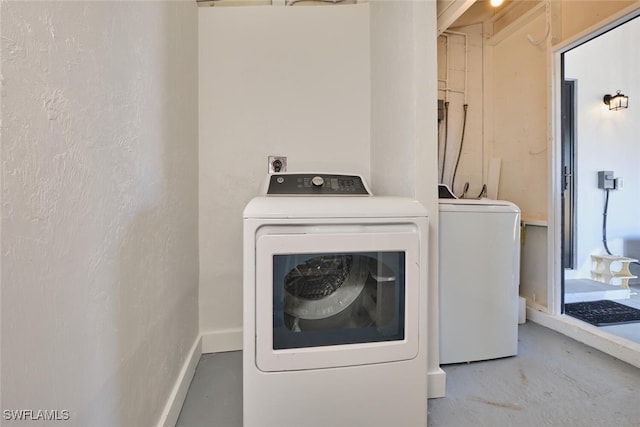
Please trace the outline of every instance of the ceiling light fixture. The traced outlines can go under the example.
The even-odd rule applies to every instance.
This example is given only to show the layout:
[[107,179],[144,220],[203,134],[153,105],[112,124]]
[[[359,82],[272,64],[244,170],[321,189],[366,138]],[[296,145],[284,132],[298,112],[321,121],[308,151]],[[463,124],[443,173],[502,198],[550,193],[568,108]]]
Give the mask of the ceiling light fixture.
[[615,95],[606,94],[603,99],[604,103],[609,106],[609,110],[617,110],[624,109],[628,108],[628,97],[621,93],[618,89]]
[[504,0],[490,0],[490,2],[491,6],[496,7],[502,5],[503,1]]

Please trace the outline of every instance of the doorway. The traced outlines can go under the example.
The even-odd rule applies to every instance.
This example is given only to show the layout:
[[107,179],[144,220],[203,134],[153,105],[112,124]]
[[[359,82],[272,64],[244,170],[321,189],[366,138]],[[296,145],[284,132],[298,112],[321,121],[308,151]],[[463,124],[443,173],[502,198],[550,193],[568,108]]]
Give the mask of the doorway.
[[[637,191],[640,187],[640,173],[637,169],[637,159],[640,155],[640,147],[635,136],[640,132],[640,125],[635,124],[632,109],[611,110],[603,101],[606,94],[614,94],[618,91],[640,93],[640,83],[636,73],[640,63],[640,55],[633,43],[640,35],[640,21],[636,15],[608,28],[596,36],[568,49],[561,54],[561,171],[559,175],[561,179],[561,311],[584,303],[586,311],[594,301],[605,300],[640,309],[640,268],[634,263],[640,256],[634,245],[640,234],[640,226],[637,221],[640,210]],[[640,322],[604,327],[605,331],[640,343]],[[613,62],[597,58],[617,58]],[[610,177],[612,181],[602,182],[603,177]]]

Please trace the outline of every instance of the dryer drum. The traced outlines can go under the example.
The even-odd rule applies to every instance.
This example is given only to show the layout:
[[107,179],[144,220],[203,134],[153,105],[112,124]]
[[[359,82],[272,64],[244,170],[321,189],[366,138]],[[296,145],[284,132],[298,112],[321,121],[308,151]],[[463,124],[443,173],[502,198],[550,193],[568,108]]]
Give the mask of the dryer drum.
[[343,284],[349,273],[352,263],[353,256],[349,255],[339,255],[337,256],[326,256],[316,257],[298,265],[286,275],[284,286],[286,291],[293,296],[305,299],[314,300],[326,297],[334,292]]
[[368,264],[363,256],[346,254],[326,255],[315,257],[297,265],[284,278],[284,311],[294,317],[304,319],[322,319],[336,315],[350,306],[362,292],[369,274]]

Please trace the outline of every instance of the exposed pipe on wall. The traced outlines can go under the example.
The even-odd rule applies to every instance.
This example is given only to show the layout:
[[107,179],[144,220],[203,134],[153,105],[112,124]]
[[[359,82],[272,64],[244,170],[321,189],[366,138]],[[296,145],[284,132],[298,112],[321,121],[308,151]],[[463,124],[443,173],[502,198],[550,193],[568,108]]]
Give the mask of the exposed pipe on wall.
[[[464,94],[464,104],[467,104],[468,68],[468,36],[466,33],[449,31],[446,31],[439,36],[445,39],[445,62],[444,72],[445,74],[443,79],[438,79],[438,83],[444,83],[444,87],[437,90],[445,92],[445,101],[448,100],[448,93],[451,92]],[[449,41],[449,36],[460,36],[464,38],[464,84],[462,89],[456,89],[449,87],[448,76],[448,72],[450,60]]]
[[[306,1],[304,0],[288,0],[286,3],[287,6],[291,6],[296,3],[302,1]],[[317,0],[319,1],[331,3],[338,3],[343,1],[345,0]]]
[[[463,125],[461,138],[451,182],[451,191],[454,191],[455,178],[462,151],[462,147],[464,140],[468,105],[467,101],[468,93],[468,36],[466,33],[451,31],[446,31],[438,37],[443,37],[445,41],[445,61],[444,72],[445,74],[443,79],[438,79],[438,83],[443,83],[444,87],[438,90],[444,92],[445,117],[444,124],[444,137],[442,157],[442,164],[440,174],[440,183],[444,183],[444,179],[448,144],[448,120],[449,92],[460,93],[463,95]],[[449,71],[450,57],[449,38],[453,36],[463,37],[464,41],[464,83],[462,89],[455,89],[450,87],[449,82]]]

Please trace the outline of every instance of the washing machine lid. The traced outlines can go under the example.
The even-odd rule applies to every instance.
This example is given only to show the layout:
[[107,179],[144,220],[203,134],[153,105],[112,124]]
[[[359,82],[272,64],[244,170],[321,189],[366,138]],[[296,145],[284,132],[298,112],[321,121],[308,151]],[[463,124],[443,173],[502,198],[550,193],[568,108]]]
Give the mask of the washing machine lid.
[[513,203],[508,201],[487,199],[439,199],[439,212],[480,212],[484,213],[497,212],[505,212],[520,213],[520,209]]
[[246,206],[243,213],[243,219],[269,219],[320,218],[406,218],[427,217],[427,211],[417,200],[404,197],[348,196],[330,197],[332,196],[314,197],[280,196],[276,197],[267,196],[253,198]]

